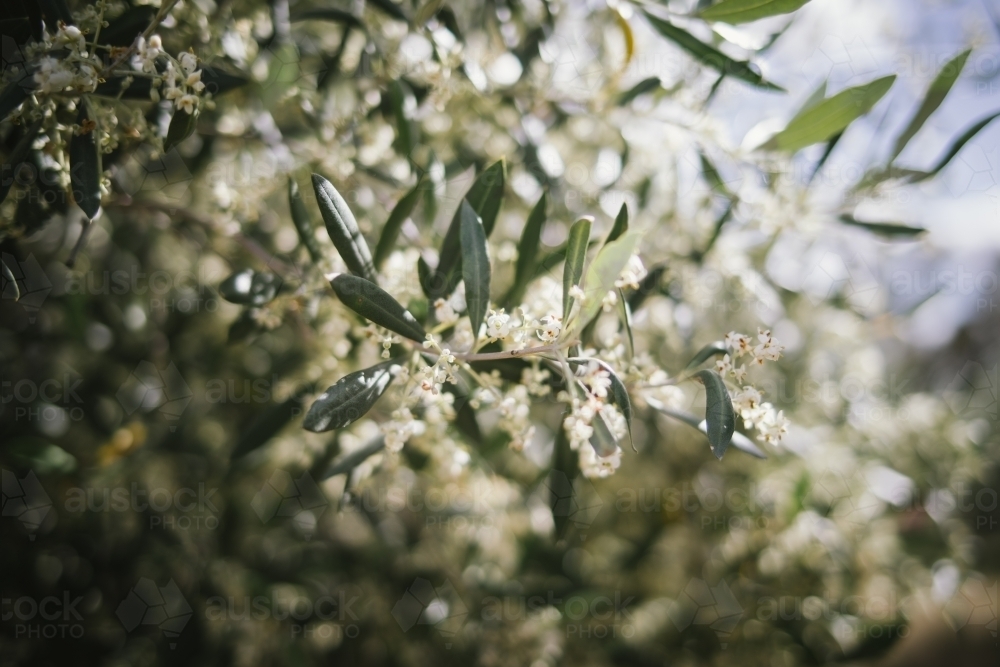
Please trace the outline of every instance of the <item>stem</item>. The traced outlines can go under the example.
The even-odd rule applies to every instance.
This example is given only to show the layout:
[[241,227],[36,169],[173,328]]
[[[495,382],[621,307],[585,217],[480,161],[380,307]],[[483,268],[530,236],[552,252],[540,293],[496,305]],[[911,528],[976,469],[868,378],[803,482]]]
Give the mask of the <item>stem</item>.
[[[153,33],[162,21],[173,8],[177,4],[178,0],[165,0],[159,11],[147,27],[140,36],[143,40],[147,40]],[[103,79],[122,64],[132,57],[138,49],[139,37],[137,37],[127,51],[117,58],[112,64],[107,67],[99,74],[98,78]]]
[[[552,352],[558,354],[561,348],[560,346],[552,345],[548,346],[540,346],[516,350],[486,353],[451,353],[455,358],[470,362],[475,361],[506,360],[504,359],[520,358],[533,355]],[[440,356],[440,353],[421,345],[414,345],[418,350],[424,353]],[[578,340],[567,344],[568,347],[577,344]]]

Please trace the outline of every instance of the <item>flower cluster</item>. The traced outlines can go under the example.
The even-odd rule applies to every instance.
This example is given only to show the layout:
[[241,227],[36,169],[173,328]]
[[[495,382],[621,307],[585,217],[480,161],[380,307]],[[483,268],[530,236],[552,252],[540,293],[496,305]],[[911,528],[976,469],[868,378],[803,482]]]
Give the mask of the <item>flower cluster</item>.
[[41,49],[48,53],[40,58],[34,78],[39,93],[62,93],[68,91],[76,93],[87,93],[95,90],[99,81],[99,75],[102,65],[100,58],[88,46],[84,34],[79,27],[60,23],[55,34],[44,33]]
[[[183,52],[176,59],[172,58],[163,50],[161,38],[157,35],[152,35],[148,41],[140,37],[133,66],[139,71],[153,76],[150,95],[153,101],[158,101],[161,97],[160,88],[163,88],[162,97],[174,102],[176,108],[192,115],[199,107],[199,95],[205,90],[205,85],[201,80],[202,72],[198,67],[198,58],[192,52]],[[162,68],[158,66],[160,60],[164,61]]]
[[[734,410],[744,421],[745,429],[756,428],[758,432],[758,439],[773,445],[779,444],[789,428],[789,422],[784,416],[784,411],[777,411],[771,403],[762,401],[761,391],[752,386],[748,385],[739,387],[732,395]],[[724,339],[726,347],[731,350],[734,357],[739,358],[746,354],[752,356],[755,364],[761,366],[767,361],[778,361],[784,348],[773,336],[769,330],[758,329],[757,344],[755,345],[749,336],[732,331]],[[744,364],[735,367],[728,353],[716,363],[716,371],[724,377],[731,375],[742,386],[747,371]]]

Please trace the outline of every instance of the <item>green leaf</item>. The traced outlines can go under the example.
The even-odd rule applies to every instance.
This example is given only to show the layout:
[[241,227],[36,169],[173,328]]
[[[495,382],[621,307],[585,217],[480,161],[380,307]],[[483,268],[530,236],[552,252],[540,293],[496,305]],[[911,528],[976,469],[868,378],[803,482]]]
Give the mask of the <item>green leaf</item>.
[[290,17],[290,22],[315,21],[325,21],[343,24],[343,25],[360,29],[365,31],[365,26],[361,20],[352,14],[346,11],[333,8],[322,8],[302,11],[293,13]]
[[3,164],[4,172],[0,177],[0,204],[4,201],[17,177],[18,168],[28,157],[32,145],[44,120],[40,118],[27,128],[25,132]]
[[408,18],[400,6],[391,0],[367,0],[371,5],[388,16],[403,22],[409,22]]
[[514,283],[505,301],[511,306],[515,306],[519,304],[528,285],[534,276],[542,229],[546,221],[546,212],[548,200],[547,193],[543,193],[529,215],[521,235],[518,247],[518,256],[516,264]]
[[731,399],[726,388],[723,380],[718,373],[710,370],[703,370],[693,375],[704,384],[706,391],[706,417],[707,427],[706,432],[713,452],[718,459],[722,458],[733,437],[735,429],[735,415]]
[[699,150],[699,157],[702,169],[703,176],[713,192],[730,198],[733,196],[729,189],[724,182],[718,170],[715,166],[703,151]]
[[840,215],[840,220],[846,224],[863,228],[881,236],[888,237],[913,237],[925,233],[926,229],[918,227],[913,227],[896,223],[881,223],[860,221],[849,215]]
[[874,80],[867,84],[847,89],[806,109],[795,116],[783,130],[763,144],[760,148],[794,152],[807,146],[825,141],[846,129],[849,124],[872,109],[879,100],[888,92],[896,78],[894,74]]
[[[656,410],[686,424],[699,431],[707,435],[707,420],[701,420],[687,412],[673,410],[664,406],[649,404]],[[760,459],[767,459],[766,454],[751,440],[745,435],[737,431],[734,431],[730,445],[741,451]]]
[[959,77],[971,52],[970,48],[957,56],[943,66],[929,88],[920,106],[906,128],[897,139],[892,154],[888,162],[892,163],[912,138],[922,127],[926,121],[942,103]]
[[261,306],[273,300],[277,296],[282,280],[273,274],[264,272],[257,272],[252,269],[245,269],[229,276],[219,286],[219,293],[229,302],[242,305]]
[[618,303],[617,303],[620,321],[621,321],[627,335],[628,347],[630,359],[635,353],[635,349],[632,325],[632,313],[631,308],[625,295],[623,290],[619,287],[618,292]]
[[397,128],[397,138],[395,142],[395,148],[400,154],[408,157],[413,150],[415,129],[411,120],[407,117],[405,109],[407,96],[413,96],[407,85],[403,81],[396,79],[389,85],[389,97]]
[[607,293],[615,288],[615,283],[622,271],[627,265],[630,258],[635,252],[641,236],[638,232],[633,231],[604,246],[588,268],[584,284],[585,298],[581,308],[578,323],[583,327],[600,311],[603,300]]
[[610,365],[602,360],[588,357],[575,357],[567,359],[567,362],[577,365],[586,365],[593,361],[597,363],[601,368],[609,374],[611,384],[610,389],[609,401],[618,407],[626,421],[630,436],[631,438],[631,428],[633,415],[633,411],[629,395],[625,386],[621,379]]
[[629,225],[629,216],[627,206],[624,202],[617,215],[613,226],[605,242],[605,246],[610,243],[616,240],[623,234],[628,231]]
[[376,324],[417,342],[424,342],[426,333],[411,313],[386,292],[370,281],[347,274],[340,274],[330,282],[339,299],[349,308]]
[[348,374],[331,386],[313,403],[305,417],[303,425],[306,430],[319,433],[348,426],[362,417],[370,410],[386,390],[394,377],[389,369],[399,361],[389,360],[367,369]]
[[949,149],[933,168],[929,171],[916,174],[910,182],[920,182],[931,178],[936,175],[946,167],[950,162],[972,138],[994,120],[1000,116],[1000,111],[984,118],[973,125],[955,140]]
[[619,97],[618,102],[618,106],[625,106],[635,99],[642,95],[653,91],[661,87],[662,84],[660,78],[655,76],[643,80],[639,82]]
[[605,457],[613,455],[618,447],[618,442],[611,430],[602,414],[599,411],[594,417],[591,423],[593,430],[593,434],[590,439],[591,444],[599,457]]
[[665,20],[659,18],[644,10],[646,17],[659,33],[676,44],[701,63],[725,75],[733,77],[760,88],[784,92],[783,88],[764,80],[760,73],[751,67],[750,63],[733,59],[711,46],[702,42],[686,31]]
[[306,387],[281,403],[269,406],[252,421],[247,429],[240,437],[230,459],[235,460],[246,455],[266,444],[290,422],[292,418],[300,414],[304,403],[304,395],[312,391],[312,387]]
[[699,18],[708,21],[719,21],[735,25],[749,22],[772,16],[794,12],[806,4],[810,0],[724,0],[709,7],[698,14]]
[[324,480],[340,474],[350,474],[356,467],[369,458],[383,450],[385,445],[384,436],[378,436],[361,447],[346,454],[331,465],[323,475]]
[[685,367],[685,371],[694,368],[712,357],[718,355],[726,354],[728,351],[723,341],[717,341],[704,346],[698,351]]
[[797,113],[800,114],[813,107],[824,100],[826,96],[828,84],[828,80],[824,79],[822,83],[815,89],[805,101]]
[[344,199],[329,181],[320,175],[313,173],[312,179],[320,210],[330,237],[351,273],[376,283],[376,275],[368,245],[361,234],[354,216]]
[[156,15],[157,9],[147,5],[141,5],[127,9],[100,31],[98,43],[112,46],[127,47],[131,45],[137,36],[143,32]]
[[437,290],[435,288],[435,275],[434,271],[427,263],[422,256],[419,256],[417,262],[418,279],[422,290],[424,294],[428,299],[432,299]]
[[10,268],[2,261],[0,261],[0,275],[3,279],[2,287],[0,285],[0,294],[4,298],[8,298],[8,293],[10,293],[15,301],[19,300],[20,296],[20,290],[15,276]]
[[191,113],[178,109],[174,113],[171,119],[166,137],[163,144],[165,153],[185,140],[192,135],[197,125],[197,113]]
[[[90,220],[96,219],[101,207],[101,195],[100,184],[102,172],[101,158],[96,139],[97,129],[81,134],[74,134],[70,142],[69,154],[71,183],[74,199]],[[83,127],[90,120],[85,103],[81,103],[76,122]]]
[[[505,161],[501,159],[482,172],[476,179],[464,198],[480,217],[487,237],[491,235],[503,199],[505,180]],[[435,297],[446,297],[456,286],[461,275],[460,267],[461,261],[460,243],[461,225],[461,207],[456,211],[441,246],[439,263],[435,273]]]
[[467,202],[463,201],[460,208],[462,223],[461,232],[462,266],[463,279],[465,283],[467,309],[472,327],[473,336],[477,338],[489,307],[491,272],[486,235],[479,217]]
[[313,262],[320,262],[322,258],[322,253],[314,232],[312,222],[304,203],[301,198],[297,182],[290,177],[288,183],[289,204],[292,220],[301,241],[306,248]]
[[399,200],[391,212],[383,228],[376,247],[373,261],[375,268],[379,269],[391,253],[397,238],[406,219],[410,217],[426,186],[422,177],[411,190]]
[[572,308],[574,299],[569,295],[572,287],[581,285],[593,217],[586,216],[580,219],[571,226],[566,244],[563,280],[563,323],[567,322]]

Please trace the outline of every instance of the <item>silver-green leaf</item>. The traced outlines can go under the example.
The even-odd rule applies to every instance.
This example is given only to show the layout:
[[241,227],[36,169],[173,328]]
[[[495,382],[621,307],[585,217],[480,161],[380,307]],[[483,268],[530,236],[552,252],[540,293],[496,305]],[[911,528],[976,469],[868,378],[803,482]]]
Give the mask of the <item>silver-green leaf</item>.
[[563,320],[566,324],[573,305],[574,299],[570,294],[571,287],[580,286],[585,264],[592,222],[593,218],[586,216],[577,221],[571,226],[566,246],[563,279]]
[[345,200],[328,180],[319,174],[313,174],[312,179],[320,210],[330,237],[348,268],[355,275],[376,283],[376,274],[367,242],[361,234],[356,220]]
[[699,18],[709,21],[718,21],[735,25],[754,21],[764,18],[794,12],[806,4],[810,0],[723,0],[698,13]]
[[892,153],[889,162],[893,162],[912,138],[922,127],[926,121],[942,103],[959,77],[972,50],[968,49],[957,56],[943,66],[929,88],[920,106],[907,126],[897,139]]
[[706,392],[706,413],[705,417],[707,424],[706,432],[713,452],[718,459],[722,458],[732,439],[735,428],[735,414],[731,398],[723,380],[719,374],[710,370],[703,370],[693,375],[704,384]]
[[281,286],[281,279],[273,274],[265,272],[258,272],[251,269],[245,269],[229,276],[219,286],[219,293],[229,302],[242,305],[261,306],[271,301],[276,297]]
[[509,306],[516,306],[523,297],[524,291],[531,280],[537,267],[536,261],[540,245],[541,233],[546,220],[546,211],[548,199],[547,193],[543,193],[528,217],[518,245],[518,256],[516,264],[514,283],[506,300]]
[[489,307],[491,274],[486,235],[481,219],[464,199],[460,207],[461,226],[462,273],[465,286],[467,309],[472,327],[473,336],[477,337]]
[[293,178],[289,178],[288,185],[289,206],[292,220],[301,242],[306,248],[313,262],[319,262],[322,258],[322,253],[314,232],[312,222],[300,194],[298,184]]
[[373,262],[376,269],[380,268],[391,252],[404,223],[411,215],[421,195],[426,188],[424,180],[420,179],[410,191],[399,200],[391,212],[383,228],[376,247]]
[[89,117],[86,103],[81,103],[76,123],[84,128],[82,132],[73,136],[70,142],[69,152],[70,162],[70,176],[74,199],[90,220],[96,219],[101,207],[101,193],[100,184],[102,172],[100,153],[97,144],[96,129]]
[[581,327],[587,325],[601,309],[603,301],[608,292],[615,289],[615,282],[627,265],[631,257],[636,251],[641,235],[633,230],[603,247],[588,268],[584,284],[585,298],[580,310],[578,323]]
[[386,390],[394,377],[389,369],[398,361],[390,360],[367,369],[348,374],[331,386],[313,403],[305,417],[303,425],[305,429],[317,433],[345,427],[363,417],[374,405]]
[[372,282],[349,274],[340,274],[330,282],[339,299],[349,308],[376,324],[417,342],[423,342],[426,337],[425,331],[410,312],[390,295]]

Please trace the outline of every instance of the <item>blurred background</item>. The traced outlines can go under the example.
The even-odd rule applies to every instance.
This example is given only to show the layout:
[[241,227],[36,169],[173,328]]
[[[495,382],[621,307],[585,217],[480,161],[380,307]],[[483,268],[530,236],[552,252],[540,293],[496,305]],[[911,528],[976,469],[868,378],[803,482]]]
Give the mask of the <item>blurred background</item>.
[[[0,207],[0,251],[18,286],[0,299],[1,653],[5,665],[173,665],[651,665],[997,665],[997,579],[1000,554],[998,395],[1000,301],[1000,121],[977,133],[934,179],[858,186],[889,159],[894,143],[941,67],[964,49],[974,48],[953,90],[896,161],[902,168],[929,170],[969,126],[1000,110],[1000,5],[989,0],[813,0],[796,12],[736,26],[684,20],[698,2],[375,2],[183,0],[157,29],[170,54],[194,49],[215,88],[191,138],[163,152],[171,106],[141,96],[101,97],[122,136],[104,157],[104,205],[73,267],[67,262],[84,228],[84,215],[64,193],[68,177],[55,140],[32,151],[38,179],[17,184]],[[325,289],[324,272],[344,270],[320,225],[308,173],[323,172],[344,193],[372,245],[395,203],[422,178],[428,185],[387,263],[399,271],[389,291],[416,311],[422,298],[414,267],[418,253],[430,257],[475,174],[502,157],[508,165],[507,193],[492,245],[500,282],[509,281],[524,219],[544,189],[553,201],[542,250],[555,252],[575,217],[591,213],[602,236],[624,202],[645,236],[641,255],[652,275],[635,307],[635,345],[673,376],[701,346],[735,331],[771,328],[786,347],[784,359],[761,371],[757,383],[794,424],[783,445],[762,461],[734,451],[718,462],[701,433],[638,404],[634,441],[615,476],[593,480],[568,473],[554,457],[561,416],[556,401],[537,399],[530,410],[538,432],[522,453],[511,450],[493,409],[436,438],[415,438],[397,457],[382,454],[376,418],[325,435],[305,432],[300,419],[317,394],[345,373],[375,363],[381,348]],[[780,157],[754,150],[790,120],[824,81],[829,94],[896,73],[892,91],[836,141]],[[763,91],[698,64],[651,28],[642,10],[677,19],[697,37],[757,67],[788,94]],[[30,55],[31,27],[61,4],[14,0],[0,19],[5,73]],[[264,305],[236,305],[220,297],[219,283],[246,266],[274,273],[279,297]],[[290,221],[287,179],[297,182],[326,256],[314,262]],[[156,13],[146,2],[109,2],[123,47]],[[712,159],[734,212],[711,233],[727,203],[706,179],[701,153]],[[905,236],[842,223],[841,215],[926,231]],[[5,177],[23,126],[0,122]],[[696,412],[705,400],[692,391],[673,397]],[[652,76],[660,83],[628,100],[621,96]],[[559,281],[561,264],[540,272]]]

